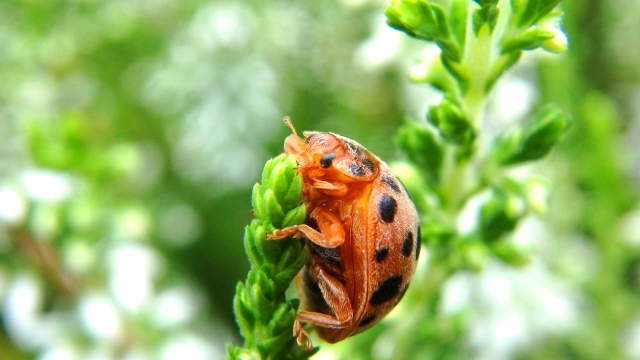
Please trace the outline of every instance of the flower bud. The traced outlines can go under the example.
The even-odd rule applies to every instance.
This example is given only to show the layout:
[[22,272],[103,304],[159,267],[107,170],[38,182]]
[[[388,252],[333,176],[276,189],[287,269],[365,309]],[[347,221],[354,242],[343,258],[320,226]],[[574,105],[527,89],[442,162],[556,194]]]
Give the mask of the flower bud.
[[560,53],[566,51],[568,47],[568,39],[566,33],[561,29],[562,11],[554,11],[537,22],[536,27],[548,31],[553,34],[553,38],[544,41],[541,45],[544,49],[553,53]]
[[555,28],[550,30],[554,35],[553,39],[546,40],[540,45],[546,50],[553,53],[560,53],[566,51],[568,48],[568,38],[566,34],[561,28]]

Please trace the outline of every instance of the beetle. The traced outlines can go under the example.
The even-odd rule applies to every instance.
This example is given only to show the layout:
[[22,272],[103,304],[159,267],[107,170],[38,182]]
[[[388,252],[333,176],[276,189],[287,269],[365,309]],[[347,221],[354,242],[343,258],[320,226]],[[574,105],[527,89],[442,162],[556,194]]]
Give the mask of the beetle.
[[292,332],[301,346],[306,339],[308,351],[313,347],[310,337],[300,322],[312,323],[319,337],[331,344],[366,330],[386,316],[404,296],[415,270],[421,247],[420,223],[417,211],[401,181],[394,175],[389,166],[354,140],[329,132],[303,132],[304,139],[299,137],[289,118],[283,120],[293,133],[285,139],[285,153],[294,155],[297,162],[297,169],[303,180],[302,200],[307,208],[306,223],[275,230],[267,239],[276,240],[291,236],[303,236],[307,238],[305,265],[297,277],[298,290],[304,309],[296,314]]

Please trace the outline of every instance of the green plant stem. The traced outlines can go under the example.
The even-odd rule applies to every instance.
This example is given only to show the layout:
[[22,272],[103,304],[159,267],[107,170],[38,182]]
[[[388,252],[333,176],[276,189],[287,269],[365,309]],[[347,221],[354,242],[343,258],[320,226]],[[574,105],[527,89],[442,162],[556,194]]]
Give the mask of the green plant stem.
[[489,90],[487,84],[497,63],[500,59],[500,41],[508,26],[512,12],[511,7],[507,0],[500,0],[498,7],[500,10],[495,28],[492,33],[487,25],[483,25],[476,36],[471,25],[473,13],[477,6],[474,2],[470,1],[468,11],[468,25],[466,31],[466,36],[465,49],[462,61],[462,66],[469,77],[470,81],[461,98],[463,108],[471,118],[478,129],[482,126],[482,116]]
[[443,188],[442,195],[445,215],[455,224],[455,218],[458,212],[461,207],[465,192],[465,180],[468,169],[468,162],[457,162],[455,158],[456,156],[456,148],[453,146],[446,146],[443,168],[442,179]]
[[244,242],[245,250],[251,266],[245,282],[237,285],[233,304],[236,321],[245,342],[243,347],[228,344],[227,349],[227,359],[303,360],[314,354],[297,345],[293,333],[293,325],[299,303],[297,299],[287,301],[285,293],[292,281],[304,264],[305,255],[301,241],[296,239],[267,240],[266,234],[305,221],[306,207],[299,204],[303,183],[302,179],[295,169],[297,165],[294,157],[282,155],[267,162],[264,168],[261,183],[254,186],[252,196],[253,210],[256,216],[245,230]]
[[483,26],[476,37],[470,25],[467,30],[467,43],[462,63],[470,79],[467,89],[465,89],[462,99],[462,104],[463,108],[471,118],[476,128],[481,126],[481,116],[486,98],[486,83],[493,65],[493,40],[491,35],[487,26]]

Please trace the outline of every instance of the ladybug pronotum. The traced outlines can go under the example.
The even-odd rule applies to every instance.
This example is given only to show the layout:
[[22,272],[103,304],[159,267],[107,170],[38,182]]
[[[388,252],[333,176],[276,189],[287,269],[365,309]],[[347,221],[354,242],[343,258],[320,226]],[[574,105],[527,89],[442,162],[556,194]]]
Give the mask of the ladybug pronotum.
[[299,138],[288,117],[284,121],[293,133],[285,141],[285,153],[295,155],[304,184],[302,196],[307,209],[307,218],[304,224],[277,230],[267,239],[275,240],[294,235],[307,237],[306,262],[296,280],[304,309],[296,315],[293,332],[301,346],[307,339],[307,349],[312,349],[312,341],[300,322],[312,323],[320,337],[332,344],[366,330],[386,316],[403,297],[414,273],[421,246],[419,219],[416,209],[400,180],[394,175],[388,165],[355,141],[333,133],[323,132],[303,132],[304,138]]

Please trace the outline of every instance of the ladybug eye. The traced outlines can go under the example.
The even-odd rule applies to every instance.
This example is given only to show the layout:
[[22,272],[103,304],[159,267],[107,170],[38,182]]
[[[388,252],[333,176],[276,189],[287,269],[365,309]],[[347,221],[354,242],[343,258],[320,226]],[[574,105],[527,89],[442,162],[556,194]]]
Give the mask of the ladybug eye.
[[327,168],[330,166],[331,166],[332,161],[335,159],[336,155],[334,152],[330,152],[332,153],[328,153],[322,156],[320,163],[321,167],[326,169]]

